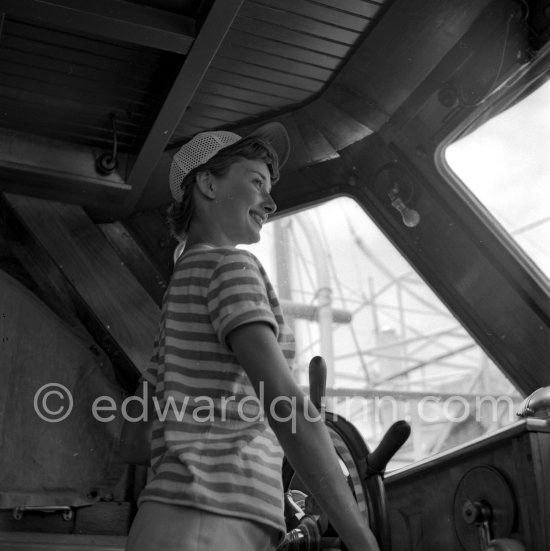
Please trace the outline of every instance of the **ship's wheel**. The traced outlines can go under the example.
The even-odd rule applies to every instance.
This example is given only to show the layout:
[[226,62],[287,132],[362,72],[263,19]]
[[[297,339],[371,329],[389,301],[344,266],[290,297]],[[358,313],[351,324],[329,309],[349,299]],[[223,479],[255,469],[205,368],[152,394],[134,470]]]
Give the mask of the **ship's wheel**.
[[[360,511],[376,537],[381,551],[390,551],[391,547],[389,517],[383,481],[383,476],[386,465],[397,450],[403,445],[410,433],[410,426],[404,421],[399,421],[390,427],[377,448],[371,453],[356,427],[344,418],[330,412],[324,412],[325,421],[335,449],[341,461],[343,476],[345,476],[356,499]],[[283,483],[285,491],[285,514],[287,521],[287,535],[280,550],[302,550],[315,551],[319,549],[346,549],[322,512],[303,486],[289,463],[285,460],[283,467]],[[320,410],[326,382],[326,365],[322,358],[316,357],[311,360],[309,368],[310,388],[310,396],[314,405]]]

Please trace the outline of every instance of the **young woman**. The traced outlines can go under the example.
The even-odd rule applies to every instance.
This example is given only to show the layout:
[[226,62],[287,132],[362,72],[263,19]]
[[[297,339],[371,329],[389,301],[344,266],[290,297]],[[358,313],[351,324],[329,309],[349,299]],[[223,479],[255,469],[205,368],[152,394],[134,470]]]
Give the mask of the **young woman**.
[[128,551],[253,551],[274,550],[285,532],[281,470],[282,459],[285,455],[351,551],[378,550],[374,536],[364,522],[343,474],[324,423],[292,378],[290,368],[294,355],[294,342],[271,284],[261,264],[252,254],[234,247],[259,241],[262,226],[276,209],[270,192],[289,153],[288,137],[282,124],[271,122],[245,138],[229,132],[203,132],[182,147],[174,157],[169,179],[174,200],[169,217],[173,232],[184,245],[165,296],[154,362],[144,376],[144,389],[155,399],[157,411],[152,433],[151,456],[152,477],[140,495],[139,508],[128,538]]

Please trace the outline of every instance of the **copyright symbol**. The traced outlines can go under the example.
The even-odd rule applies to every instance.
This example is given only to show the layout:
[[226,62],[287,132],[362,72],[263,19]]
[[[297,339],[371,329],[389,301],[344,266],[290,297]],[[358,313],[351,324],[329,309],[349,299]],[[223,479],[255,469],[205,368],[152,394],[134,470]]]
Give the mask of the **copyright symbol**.
[[71,393],[64,385],[57,383],[47,383],[38,389],[34,396],[34,408],[37,415],[46,422],[60,422],[67,418],[70,414],[73,408],[73,398]]

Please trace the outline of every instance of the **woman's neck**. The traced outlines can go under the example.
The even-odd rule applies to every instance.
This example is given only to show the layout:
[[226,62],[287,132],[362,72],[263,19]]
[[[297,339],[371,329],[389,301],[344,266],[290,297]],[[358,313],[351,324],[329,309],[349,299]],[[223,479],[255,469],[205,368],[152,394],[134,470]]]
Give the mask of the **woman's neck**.
[[229,241],[224,235],[220,235],[214,228],[197,223],[191,225],[186,242],[186,249],[187,249],[201,245],[205,248],[231,247],[235,245]]

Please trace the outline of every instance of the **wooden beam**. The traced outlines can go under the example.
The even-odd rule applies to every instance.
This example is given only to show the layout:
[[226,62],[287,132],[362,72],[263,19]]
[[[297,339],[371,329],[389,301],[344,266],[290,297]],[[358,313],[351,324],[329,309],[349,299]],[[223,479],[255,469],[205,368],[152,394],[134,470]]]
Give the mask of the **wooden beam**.
[[111,347],[117,351],[141,373],[147,368],[152,352],[160,312],[158,307],[117,255],[97,226],[91,221],[81,207],[11,194],[4,194],[5,201],[37,243],[47,252],[53,264],[64,274],[80,307],[84,308],[85,326],[93,326],[91,332],[95,337],[98,333],[97,325],[103,335],[99,344],[107,350]]
[[120,169],[107,176],[100,175],[96,169],[96,158],[104,151],[100,149],[37,136],[33,136],[10,130],[0,130],[0,190],[16,191],[51,198],[87,205],[95,205],[99,207],[106,202],[116,201],[129,188],[125,181],[125,168],[127,160],[126,154],[120,154],[118,160]]
[[36,288],[33,288],[25,282],[18,279],[39,296],[41,300],[76,332],[81,332],[85,329],[80,321],[73,302],[69,299],[70,295],[69,285],[66,279],[57,269],[53,269],[47,257],[48,253],[44,249],[37,245],[34,239],[30,238],[20,222],[6,206],[4,201],[0,201],[0,233],[9,252],[14,256],[29,275]]
[[103,39],[114,40],[182,54],[187,54],[194,40],[196,32],[194,19],[157,9],[122,0],[0,0],[0,12],[4,12],[7,16],[36,23],[43,26],[58,28],[79,34],[93,35]]
[[124,218],[131,214],[163,153],[182,116],[190,103],[195,93],[242,4],[244,0],[217,0],[211,9],[207,18],[168,95],[136,160],[128,180],[131,190],[127,197],[121,210],[117,213],[119,217]]
[[119,221],[111,223],[99,224],[97,225],[121,259],[159,307],[161,306],[163,297],[168,284],[167,280],[156,266],[152,260],[138,243],[128,229]]

